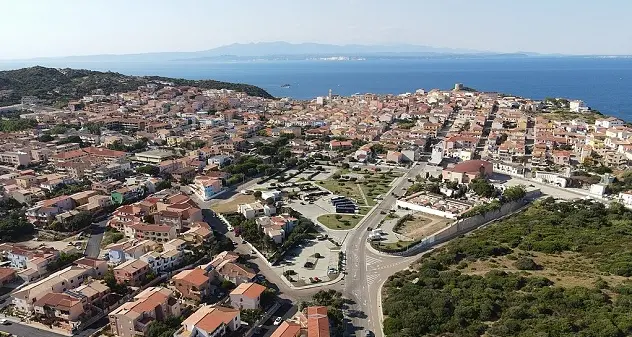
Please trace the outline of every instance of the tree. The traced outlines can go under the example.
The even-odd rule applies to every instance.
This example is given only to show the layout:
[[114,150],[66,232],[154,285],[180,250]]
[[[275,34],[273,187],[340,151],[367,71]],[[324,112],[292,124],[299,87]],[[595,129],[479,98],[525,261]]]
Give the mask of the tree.
[[522,199],[526,194],[526,191],[524,186],[520,185],[516,186],[512,186],[505,189],[502,195],[503,199],[507,201],[514,201]]
[[245,309],[240,311],[241,319],[241,320],[246,322],[250,325],[254,324],[257,321],[263,316],[263,312],[259,309]]
[[55,138],[49,134],[47,133],[44,134],[38,137],[38,141],[43,142],[49,142],[54,140]]
[[470,189],[474,191],[478,196],[485,197],[491,197],[495,196],[495,189],[493,185],[491,184],[486,180],[482,178],[476,178],[471,181],[469,185]]
[[223,280],[220,285],[223,289],[227,290],[231,290],[235,288],[236,287],[234,283],[229,280]]
[[160,171],[160,170],[157,166],[149,165],[142,165],[144,166],[137,167],[136,170],[137,173],[146,174],[150,175],[155,177],[159,175]]
[[262,191],[255,191],[253,194],[253,195],[256,199],[260,199],[262,195]]

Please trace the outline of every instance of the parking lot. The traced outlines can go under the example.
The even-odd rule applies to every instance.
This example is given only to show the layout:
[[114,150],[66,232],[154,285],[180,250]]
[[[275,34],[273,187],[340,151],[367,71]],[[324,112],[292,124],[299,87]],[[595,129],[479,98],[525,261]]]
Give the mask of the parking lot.
[[295,286],[303,286],[308,284],[321,282],[336,278],[338,275],[338,265],[340,248],[326,239],[313,239],[297,247],[286,253],[285,259],[272,269],[283,278],[285,274],[290,274],[292,281]]

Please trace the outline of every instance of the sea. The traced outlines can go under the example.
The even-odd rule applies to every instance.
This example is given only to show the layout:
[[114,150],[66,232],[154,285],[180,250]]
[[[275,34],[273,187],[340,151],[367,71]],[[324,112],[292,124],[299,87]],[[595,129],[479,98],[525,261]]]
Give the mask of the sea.
[[[492,91],[536,99],[543,99],[547,97],[559,97],[582,100],[589,106],[606,114],[632,121],[632,58],[620,57],[539,57],[452,58],[350,60],[342,61],[307,60],[303,61],[256,61],[214,62],[194,61],[95,63],[81,62],[42,64],[48,66],[82,68],[114,71],[130,75],[155,75],[191,79],[213,79],[223,81],[247,83],[260,86],[276,97],[290,97],[300,99],[312,99],[318,96],[326,96],[329,90],[338,95],[351,95],[357,93],[396,94],[412,92],[418,89],[452,89],[455,83],[462,83],[466,86],[481,91]],[[17,68],[31,64],[18,64],[2,63],[0,68]],[[289,88],[282,88],[286,84],[290,84]]]

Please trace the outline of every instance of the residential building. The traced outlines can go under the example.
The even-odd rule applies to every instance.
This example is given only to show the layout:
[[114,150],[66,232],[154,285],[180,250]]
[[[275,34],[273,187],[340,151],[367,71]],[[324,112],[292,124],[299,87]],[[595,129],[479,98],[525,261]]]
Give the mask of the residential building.
[[158,242],[167,242],[177,237],[176,227],[165,225],[152,224],[144,223],[134,223],[127,225],[126,223],[124,226],[124,232],[125,236],[129,238],[133,238],[141,240],[150,240]]
[[209,200],[222,191],[222,180],[216,177],[198,176],[194,178],[194,183],[193,188],[196,194],[201,200],[205,201]]
[[272,334],[270,337],[299,337],[303,336],[302,332],[301,325],[294,322],[284,321],[278,327]]
[[161,150],[150,150],[140,153],[136,153],[133,159],[135,161],[150,164],[158,164],[164,161],[174,158],[175,154],[171,151]]
[[257,283],[243,283],[238,286],[230,293],[230,299],[232,308],[237,308],[241,310],[248,309],[260,309],[261,305],[260,303],[262,294],[267,288]]
[[618,197],[622,204],[627,207],[632,207],[632,191],[626,191],[624,192],[620,192]]
[[131,337],[146,336],[150,323],[163,320],[172,317],[177,317],[181,315],[181,306],[174,296],[173,291],[162,287],[150,287],[135,296],[133,301],[124,304],[113,311],[109,315],[110,326],[112,333],[118,337]]
[[247,204],[243,204],[239,205],[237,211],[243,215],[247,219],[252,219],[256,217],[264,215],[268,216],[276,214],[276,208],[272,205],[263,204],[257,201],[253,203]]
[[329,322],[327,312],[327,307],[323,306],[312,306],[306,308],[307,317],[308,333],[308,337],[330,337]]
[[85,279],[93,273],[93,269],[80,266],[70,266],[62,270],[58,271],[39,281],[30,284],[12,293],[12,302],[16,310],[29,314],[34,311],[34,305],[37,300],[42,298],[45,294],[53,292],[60,293],[73,289],[81,285]]
[[485,177],[490,176],[493,172],[493,165],[489,162],[481,160],[469,160],[457,164],[452,167],[449,167],[442,170],[442,178],[446,181],[453,181],[459,183],[459,184],[468,183],[472,180],[480,176]]
[[18,152],[0,152],[0,163],[7,164],[15,167],[22,166],[27,166],[31,163],[31,158],[29,154],[24,152]]
[[114,274],[117,283],[122,284],[128,284],[132,286],[138,286],[142,284],[145,280],[145,276],[151,271],[149,264],[147,262],[137,259],[131,259],[113,268]]
[[212,337],[221,337],[226,335],[231,332],[237,331],[241,327],[240,310],[236,309],[223,307],[219,306],[215,307],[204,305],[182,322],[182,328],[176,332],[175,337],[193,337],[197,336]]
[[210,294],[210,282],[211,280],[207,271],[201,268],[195,268],[193,269],[184,270],[172,277],[171,282],[177,291],[185,298],[191,299],[196,301],[200,301]]

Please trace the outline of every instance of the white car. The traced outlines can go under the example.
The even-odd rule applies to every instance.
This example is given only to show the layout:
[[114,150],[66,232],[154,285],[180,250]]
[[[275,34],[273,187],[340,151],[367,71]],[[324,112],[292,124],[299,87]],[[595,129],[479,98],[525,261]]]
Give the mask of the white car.
[[8,325],[10,322],[6,319],[0,319],[0,324],[3,325]]
[[281,324],[283,320],[282,317],[278,317],[274,320],[273,325],[277,326]]

